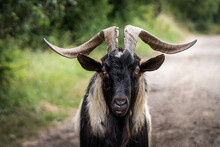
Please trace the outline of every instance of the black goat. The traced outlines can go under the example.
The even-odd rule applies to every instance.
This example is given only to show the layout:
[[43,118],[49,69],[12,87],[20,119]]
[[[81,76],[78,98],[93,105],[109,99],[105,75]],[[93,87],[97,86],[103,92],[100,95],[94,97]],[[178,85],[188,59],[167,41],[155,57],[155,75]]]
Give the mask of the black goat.
[[[45,40],[48,45],[59,54],[69,58],[77,58],[83,68],[90,71],[97,71],[90,82],[83,100],[75,117],[75,127],[80,137],[80,145],[83,147],[109,147],[146,147],[150,146],[151,119],[147,104],[147,83],[144,74],[147,71],[157,70],[161,66],[164,61],[165,57],[163,54],[148,60],[141,59],[134,54],[137,40],[138,36],[139,37],[154,49],[164,53],[176,53],[184,50],[192,46],[196,41],[185,44],[176,45],[163,42],[146,31],[134,26],[129,25],[124,28],[124,50],[118,49],[118,27],[110,27],[100,32],[86,43],[78,47],[70,49],[62,49],[51,44]],[[104,41],[107,43],[108,54],[98,61],[92,59],[87,56],[93,49]]]

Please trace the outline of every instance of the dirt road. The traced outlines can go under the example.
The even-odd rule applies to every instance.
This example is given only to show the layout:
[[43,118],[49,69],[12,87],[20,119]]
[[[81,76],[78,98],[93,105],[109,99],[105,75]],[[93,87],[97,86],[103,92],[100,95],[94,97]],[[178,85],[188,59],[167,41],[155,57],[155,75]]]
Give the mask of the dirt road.
[[215,147],[220,146],[220,36],[213,36],[211,37],[197,37],[198,41],[195,46],[187,51],[174,55],[168,56],[165,63],[159,70],[149,74],[149,85],[152,85],[152,89],[150,95],[150,100],[149,104],[151,107],[153,130],[153,146],[158,147]]
[[[220,36],[210,36],[208,37],[197,37],[198,41],[194,47],[186,51],[175,55],[166,55],[166,59],[165,62],[159,70],[148,74],[148,80],[150,87],[150,95],[149,104],[152,117],[153,130],[152,133],[152,147],[220,147]],[[47,147],[75,147],[79,146],[77,138],[72,131],[73,127],[69,119],[67,122],[49,132],[50,133],[41,134],[38,138],[24,142],[23,146],[34,147],[42,146]]]

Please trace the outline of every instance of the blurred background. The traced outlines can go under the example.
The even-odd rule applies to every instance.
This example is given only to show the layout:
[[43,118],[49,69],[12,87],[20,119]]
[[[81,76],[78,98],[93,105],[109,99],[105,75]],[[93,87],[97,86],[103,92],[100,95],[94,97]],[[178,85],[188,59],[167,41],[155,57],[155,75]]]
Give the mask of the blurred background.
[[[101,30],[114,25],[120,27],[119,45],[123,48],[123,29],[125,25],[129,24],[140,27],[150,32],[162,40],[172,43],[179,43],[190,38],[197,38],[203,36],[218,36],[220,33],[220,0],[132,0],[31,0],[0,0],[0,146],[27,146],[32,143],[24,143],[31,139],[35,138],[47,130],[61,125],[74,115],[84,93],[90,79],[94,73],[83,70],[77,61],[64,58],[51,51],[48,46],[44,43],[43,38],[46,38],[51,43],[64,48],[73,47],[83,43],[92,37]],[[157,53],[153,51],[139,39],[137,46],[137,54],[146,58]],[[98,59],[102,57],[106,52],[105,43],[92,52],[91,57]],[[220,38],[215,37],[205,41],[207,46],[213,39],[220,43]],[[217,126],[218,131],[217,135],[218,139],[217,143],[220,143],[220,126],[218,121]],[[219,107],[219,94],[215,104]],[[151,102],[151,106],[158,106],[155,102]],[[220,66],[219,62],[215,62],[215,66]],[[32,144],[37,144],[35,139]],[[220,111],[216,112],[220,116]],[[62,134],[66,133],[63,130]]]

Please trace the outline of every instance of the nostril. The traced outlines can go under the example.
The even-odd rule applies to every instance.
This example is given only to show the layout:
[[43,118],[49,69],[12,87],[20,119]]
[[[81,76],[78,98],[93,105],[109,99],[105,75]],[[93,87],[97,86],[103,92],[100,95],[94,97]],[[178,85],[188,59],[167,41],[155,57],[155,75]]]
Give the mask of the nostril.
[[114,100],[115,103],[120,106],[123,105],[125,105],[127,101],[126,99],[118,99]]

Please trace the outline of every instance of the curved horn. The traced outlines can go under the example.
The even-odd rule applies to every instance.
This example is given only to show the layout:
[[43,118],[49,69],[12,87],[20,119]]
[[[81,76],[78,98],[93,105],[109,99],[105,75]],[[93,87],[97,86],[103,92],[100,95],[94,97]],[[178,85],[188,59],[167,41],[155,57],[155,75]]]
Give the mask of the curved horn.
[[138,37],[139,37],[147,44],[153,49],[159,51],[163,53],[172,54],[180,52],[185,50],[189,48],[194,45],[197,41],[198,40],[195,40],[191,42],[183,44],[172,44],[162,41],[145,30],[142,29],[138,27],[135,27],[131,25],[127,25],[124,30],[124,48],[128,50],[133,54],[135,51],[135,49]]
[[65,57],[70,58],[76,58],[79,53],[81,53],[85,55],[87,55],[99,45],[105,41],[107,47],[108,53],[114,50],[118,50],[118,42],[119,28],[114,26],[112,27],[110,27],[101,31],[88,41],[81,45],[73,48],[68,49],[64,49],[56,46],[50,43],[44,38],[44,40],[51,49],[52,49],[59,54]]

